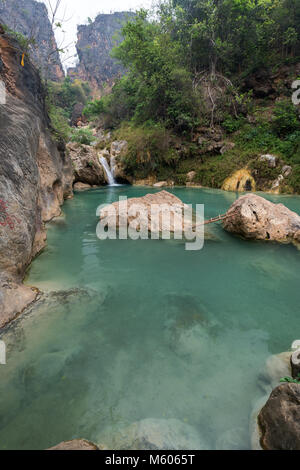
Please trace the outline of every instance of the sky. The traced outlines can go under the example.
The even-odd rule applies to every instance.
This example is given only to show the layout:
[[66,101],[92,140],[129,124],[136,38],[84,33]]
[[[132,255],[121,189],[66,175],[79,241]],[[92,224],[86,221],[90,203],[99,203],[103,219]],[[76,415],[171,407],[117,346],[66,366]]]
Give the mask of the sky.
[[[142,7],[146,8],[150,8],[153,0],[111,0],[107,1],[101,0],[62,0],[62,3],[58,12],[57,19],[59,22],[65,16],[66,20],[63,25],[64,34],[58,27],[55,32],[57,41],[59,47],[67,49],[64,54],[61,54],[63,65],[65,69],[75,64],[77,60],[75,46],[77,30],[77,24],[87,24],[88,16],[93,20],[100,13],[110,13],[118,11],[134,11]],[[45,3],[49,12],[49,2],[51,2],[53,7],[56,3],[56,0],[37,0],[43,3]]]

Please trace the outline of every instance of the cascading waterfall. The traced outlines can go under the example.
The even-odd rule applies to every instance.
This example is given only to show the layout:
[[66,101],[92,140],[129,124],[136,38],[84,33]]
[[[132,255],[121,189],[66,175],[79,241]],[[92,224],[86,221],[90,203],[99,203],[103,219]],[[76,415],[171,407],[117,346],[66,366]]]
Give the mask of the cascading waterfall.
[[99,157],[99,160],[102,165],[107,176],[109,186],[116,186],[117,184],[114,178],[112,170],[111,170],[105,157]]
[[116,158],[113,156],[111,156],[110,161],[110,166],[112,175],[115,179],[115,174]]

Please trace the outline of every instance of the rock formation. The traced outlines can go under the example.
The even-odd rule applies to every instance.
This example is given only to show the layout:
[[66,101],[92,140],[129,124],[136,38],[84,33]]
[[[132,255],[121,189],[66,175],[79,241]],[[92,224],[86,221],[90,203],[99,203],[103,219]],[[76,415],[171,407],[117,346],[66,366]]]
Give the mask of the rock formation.
[[45,93],[38,72],[28,59],[23,68],[20,64],[20,50],[17,41],[7,36],[0,27],[0,79],[6,86],[6,103],[0,106],[0,253],[0,327],[20,313],[38,295],[35,291],[21,284],[27,267],[33,258],[45,245],[46,235],[44,223],[61,214],[60,206],[65,198],[72,195],[73,172],[70,160],[65,156],[63,143],[58,148],[51,138],[49,131],[50,125],[45,106]]
[[263,449],[268,450],[300,450],[300,384],[290,383],[286,383],[277,387],[271,394],[269,399],[266,404],[262,409],[258,417],[258,422],[261,434],[260,442]]
[[67,149],[72,162],[75,178],[75,182],[84,183],[90,185],[105,185],[106,183],[105,177],[102,165],[100,164],[97,152],[94,147],[86,145],[75,143],[67,143]]
[[45,4],[34,0],[0,0],[0,22],[6,25],[12,30],[22,34],[26,37],[33,37],[35,41],[34,45],[30,47],[30,56],[33,62],[41,72],[43,76],[54,81],[59,81],[64,78],[64,74],[57,47],[53,31],[48,16],[48,12]]
[[300,241],[300,216],[286,207],[282,204],[275,204],[255,194],[250,194],[241,197],[234,202],[227,213],[227,217],[224,221],[224,228],[229,232],[237,234],[249,239],[262,240],[267,240],[283,242],[296,242]]
[[[136,198],[129,198],[127,201],[127,211],[125,212],[121,202],[116,202],[103,208],[100,213],[100,219],[105,219],[112,227],[114,218],[116,217],[116,222],[118,227],[126,226],[132,223],[137,223],[140,227],[145,227],[147,231],[159,233],[165,230],[175,233],[193,227],[192,220],[184,220],[184,210],[186,206],[181,200],[174,195],[166,191],[161,191],[154,194],[148,194],[142,197]],[[170,219],[167,215],[171,213]]]
[[237,191],[241,192],[248,191],[255,191],[256,187],[255,181],[251,174],[249,170],[245,169],[242,169],[237,171],[232,175],[225,180],[222,186],[222,189],[228,191]]
[[99,450],[99,449],[96,445],[89,441],[82,439],[76,439],[69,441],[65,441],[55,446],[48,449],[48,450],[55,451],[84,451],[95,450]]
[[282,378],[291,375],[291,366],[290,361],[292,352],[288,351],[278,354],[269,356],[259,376],[259,382],[258,382],[263,394],[260,398],[253,403],[253,408],[250,417],[250,425],[249,427],[251,439],[251,446],[252,450],[262,450],[260,443],[261,434],[258,423],[258,416],[261,410],[267,402],[272,391],[279,383]]
[[101,88],[105,83],[112,84],[115,78],[125,71],[120,64],[111,57],[110,53],[116,42],[115,36],[121,29],[127,18],[134,16],[132,12],[116,12],[112,14],[100,14],[96,17],[95,21],[87,25],[82,25],[78,26],[78,40],[76,46],[79,59],[78,65],[74,68],[70,68],[68,71],[69,76],[73,78],[78,78],[84,81],[88,81],[94,90]]

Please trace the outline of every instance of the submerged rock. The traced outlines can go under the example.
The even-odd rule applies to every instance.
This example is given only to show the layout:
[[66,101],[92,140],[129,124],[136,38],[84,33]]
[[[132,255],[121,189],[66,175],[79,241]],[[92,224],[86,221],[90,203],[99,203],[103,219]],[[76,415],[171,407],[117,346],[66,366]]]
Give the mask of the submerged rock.
[[227,213],[227,217],[224,221],[223,226],[226,231],[237,234],[249,239],[260,240],[267,240],[285,242],[297,241],[297,236],[300,232],[300,216],[286,207],[282,204],[275,204],[255,194],[250,194],[241,197],[233,203]]
[[76,184],[75,182],[73,189],[77,191],[82,191],[91,189],[93,187],[90,185],[85,183],[77,182]]
[[13,319],[20,313],[28,306],[35,301],[38,294],[38,290],[33,288],[28,287],[22,284],[18,284],[13,282],[3,283],[0,289],[0,328],[4,327],[8,323]]
[[232,175],[225,180],[222,186],[222,189],[228,191],[237,191],[241,192],[248,191],[255,191],[256,187],[256,183],[249,170],[245,169],[242,169],[237,171]]
[[61,442],[61,443],[55,446],[48,449],[46,450],[57,451],[68,451],[68,450],[72,451],[76,451],[99,450],[98,446],[95,444],[91,442],[84,439],[73,439],[75,440]]
[[288,383],[278,386],[271,394],[269,399],[259,414],[258,418],[258,422],[261,435],[260,441],[261,445],[264,450],[300,450],[300,384]]
[[176,419],[155,419],[149,418],[135,423],[116,434],[113,439],[112,448],[116,448],[120,450],[199,450],[210,448],[202,439],[195,428]]
[[284,352],[279,354],[269,356],[266,361],[265,367],[259,378],[259,383],[261,387],[265,393],[270,393],[279,383],[280,379],[287,376],[291,376],[291,365],[290,360],[292,352]]
[[244,428],[236,428],[234,429],[230,429],[226,431],[223,435],[218,438],[215,448],[217,450],[247,450],[245,447],[245,443],[248,439],[247,433]]

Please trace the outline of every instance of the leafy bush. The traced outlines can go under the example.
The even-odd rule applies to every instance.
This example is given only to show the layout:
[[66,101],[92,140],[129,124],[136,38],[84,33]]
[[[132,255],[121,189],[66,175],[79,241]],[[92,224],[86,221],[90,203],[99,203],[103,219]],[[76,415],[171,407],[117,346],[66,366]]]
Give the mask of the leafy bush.
[[71,141],[74,142],[81,143],[79,144],[91,145],[91,144],[95,139],[91,130],[89,129],[82,129],[78,128],[80,129],[74,129],[72,130]]
[[299,373],[296,379],[292,379],[294,378],[288,376],[280,379],[280,382],[283,383],[293,383],[300,384],[300,373]]
[[283,137],[288,135],[300,129],[300,125],[297,114],[297,109],[290,100],[283,100],[275,104],[274,116],[272,122],[272,128],[279,137]]
[[27,37],[21,33],[16,31],[15,31],[7,26],[2,24],[4,31],[17,40],[21,48],[22,52],[28,52],[31,45],[32,46],[34,47],[36,45],[36,41],[34,37]]
[[238,130],[242,127],[243,123],[243,120],[240,118],[238,119],[230,115],[227,115],[222,123],[222,127],[224,128],[226,132],[230,134]]
[[57,141],[63,140],[68,141],[70,137],[71,133],[71,129],[68,122],[68,115],[64,109],[57,107],[50,103],[48,103],[48,113],[50,118],[51,124],[52,129],[51,129],[53,137]]
[[119,130],[115,134],[116,138],[121,139],[126,139],[128,143],[128,153],[123,157],[123,161],[129,173],[133,175],[138,175],[138,177],[145,177],[154,172],[158,173],[162,167],[175,167],[179,157],[178,153],[171,147],[171,135],[169,131],[160,124],[155,124],[150,121],[143,126],[134,126],[130,124],[123,124]]
[[90,120],[100,116],[104,111],[105,107],[104,104],[104,100],[100,99],[97,99],[93,101],[89,101],[86,105],[83,111],[83,115],[88,119]]
[[72,82],[70,78],[66,77],[62,83],[58,82],[48,82],[48,91],[49,99],[53,105],[63,108],[66,112],[70,119],[75,105],[77,102],[85,105],[90,97],[90,88],[88,84],[79,80],[75,80]]

